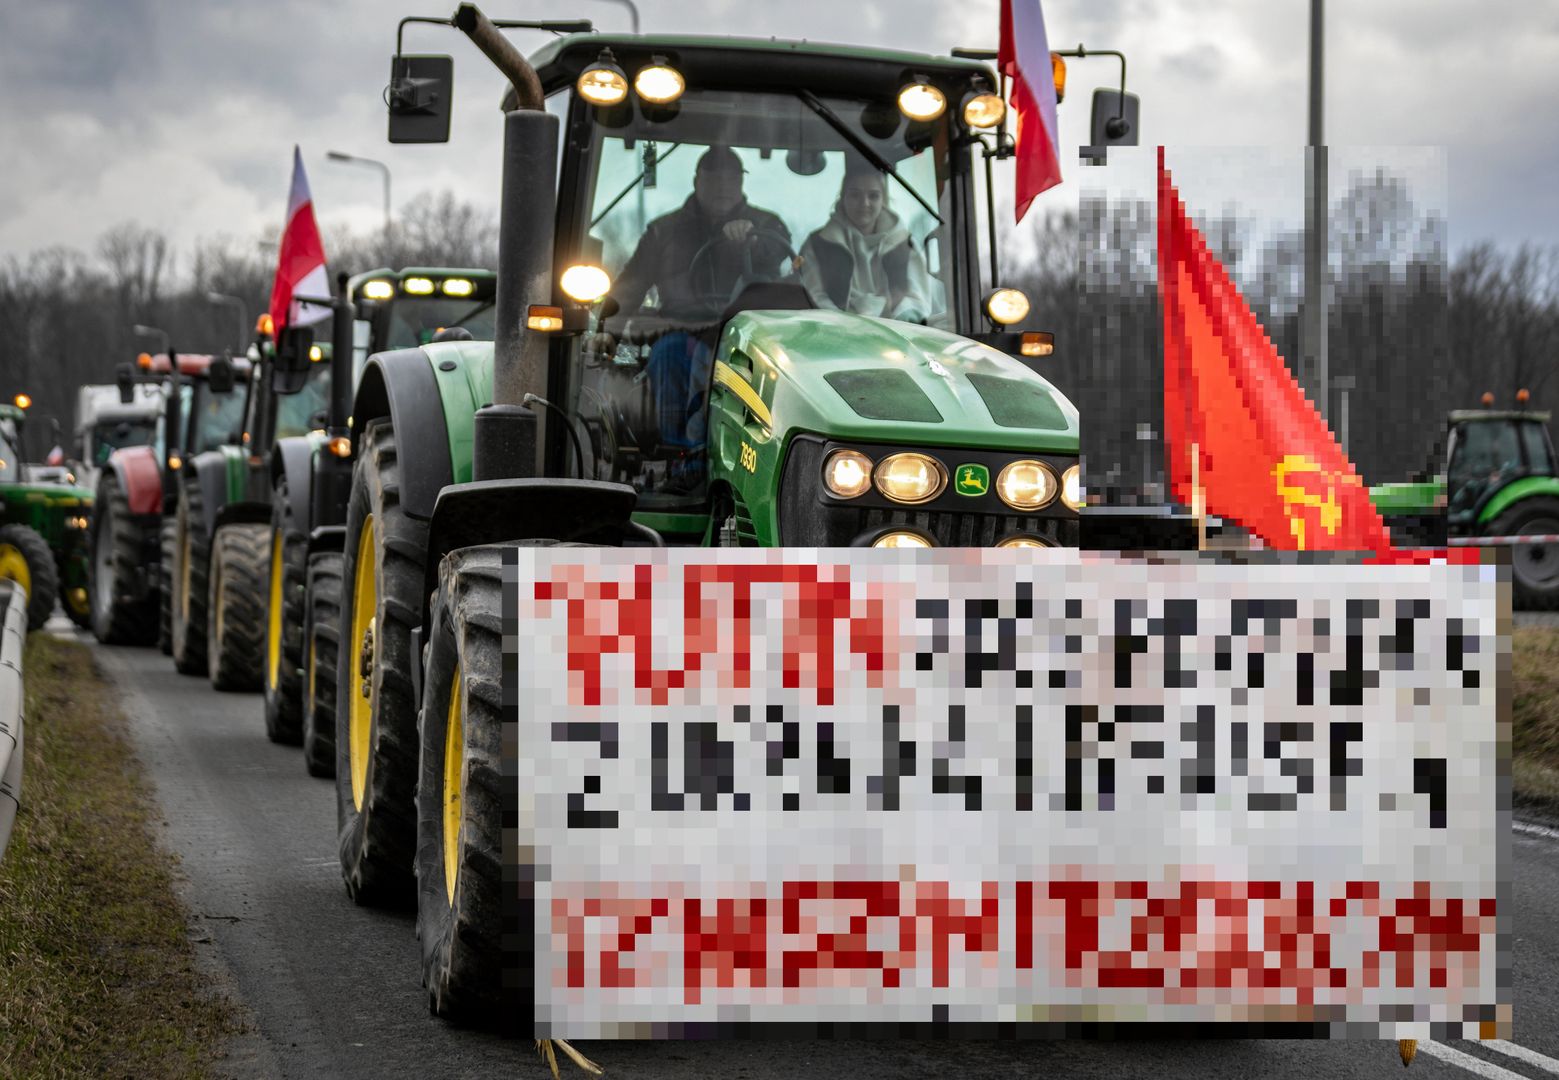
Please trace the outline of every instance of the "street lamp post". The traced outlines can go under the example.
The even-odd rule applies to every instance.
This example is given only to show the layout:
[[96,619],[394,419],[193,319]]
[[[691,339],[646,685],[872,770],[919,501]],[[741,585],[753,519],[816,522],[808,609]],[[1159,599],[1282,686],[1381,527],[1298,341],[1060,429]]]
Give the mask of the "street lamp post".
[[245,349],[249,331],[249,325],[247,307],[242,298],[213,291],[206,293],[207,302],[220,306],[233,307],[237,312],[240,331],[238,337],[238,353],[243,353]]
[[387,236],[391,227],[391,179],[389,167],[383,162],[338,151],[332,150],[327,153],[328,160],[340,163],[363,165],[381,170],[383,182],[383,203],[384,229]]
[[1325,282],[1328,238],[1328,155],[1324,140],[1324,0],[1310,0],[1308,147],[1307,151],[1304,309],[1303,330],[1303,370],[1300,379],[1324,418],[1328,412],[1329,359],[1327,338],[1328,322]]

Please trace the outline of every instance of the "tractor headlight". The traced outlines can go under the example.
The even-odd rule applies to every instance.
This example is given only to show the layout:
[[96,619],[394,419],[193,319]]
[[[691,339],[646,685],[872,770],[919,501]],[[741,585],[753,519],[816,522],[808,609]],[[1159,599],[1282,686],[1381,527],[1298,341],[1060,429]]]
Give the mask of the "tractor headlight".
[[597,60],[583,71],[576,82],[576,90],[585,101],[598,106],[615,106],[624,101],[628,92],[628,82],[622,69],[616,64],[612,52],[608,49],[602,51]]
[[996,487],[1001,499],[1008,505],[1019,510],[1029,511],[1038,510],[1049,504],[1057,494],[1058,485],[1055,475],[1044,463],[1034,460],[1019,460],[1009,464],[999,474]]
[[681,73],[667,63],[663,58],[655,57],[650,65],[641,69],[635,76],[634,87],[640,98],[652,104],[667,105],[677,100],[685,90],[685,80]]
[[906,530],[896,530],[884,534],[871,543],[873,548],[930,548],[934,546],[933,542],[927,537],[917,532]]
[[1061,499],[1066,506],[1074,511],[1080,511],[1084,501],[1084,493],[1081,482],[1079,465],[1075,464],[1066,469],[1062,474],[1061,489]]
[[898,94],[898,105],[902,113],[911,120],[926,122],[933,121],[942,115],[946,108],[946,98],[942,91],[933,85],[922,75],[903,87]]
[[449,278],[442,281],[441,290],[447,296],[455,298],[464,298],[469,297],[474,293],[475,287],[471,280],[463,278]]
[[865,493],[871,486],[872,460],[856,450],[836,450],[825,462],[823,473],[825,485],[831,493],[841,498],[853,498]]
[[395,289],[393,284],[387,280],[377,279],[363,283],[359,293],[364,299],[373,300],[388,300],[394,296]]
[[936,459],[920,453],[898,453],[883,459],[875,469],[875,483],[881,493],[894,501],[907,504],[924,503],[936,497],[946,485],[946,468]]
[[560,285],[563,292],[571,299],[580,303],[591,304],[604,298],[611,289],[611,280],[607,272],[600,267],[590,264],[577,264],[567,268],[560,277]]
[[987,92],[974,94],[967,98],[963,106],[963,122],[972,129],[992,129],[1002,122],[1006,109],[1005,103],[999,95]]
[[1027,297],[1021,290],[1009,288],[998,288],[986,297],[985,306],[988,315],[997,325],[1008,326],[1020,322],[1027,317],[1030,310],[1030,303]]
[[998,542],[997,547],[1006,549],[1019,548],[1047,548],[1055,546],[1044,537],[1031,534],[1017,534],[1008,537]]

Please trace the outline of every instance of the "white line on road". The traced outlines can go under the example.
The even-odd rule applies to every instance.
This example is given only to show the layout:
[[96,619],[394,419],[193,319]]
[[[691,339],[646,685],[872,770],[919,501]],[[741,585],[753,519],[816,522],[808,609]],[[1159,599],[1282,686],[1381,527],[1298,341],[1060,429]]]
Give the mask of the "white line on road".
[[1559,1060],[1547,1056],[1505,1040],[1483,1040],[1479,1045],[1520,1060],[1554,1075],[1559,1075]]
[[1520,834],[1539,837],[1552,840],[1559,840],[1559,829],[1552,828],[1518,820],[1513,823],[1513,831]]
[[1418,1050],[1490,1080],[1527,1080],[1522,1074],[1509,1070],[1441,1043],[1421,1039],[1418,1044]]

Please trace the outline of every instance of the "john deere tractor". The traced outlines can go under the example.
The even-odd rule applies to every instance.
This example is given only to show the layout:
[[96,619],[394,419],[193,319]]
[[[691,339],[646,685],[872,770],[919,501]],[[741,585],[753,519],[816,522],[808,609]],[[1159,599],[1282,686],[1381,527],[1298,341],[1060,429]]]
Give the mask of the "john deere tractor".
[[246,384],[240,424],[225,443],[186,458],[180,471],[171,563],[171,646],[175,665],[181,673],[207,675],[216,689],[256,691],[262,686],[272,485],[268,463],[269,449],[279,440],[325,428],[330,380],[329,346],[305,345],[301,356],[280,362],[286,344],[273,341],[269,317],[262,315],[256,344],[249,349],[251,375]]
[[[1069,545],[1078,538],[1078,413],[1029,363],[1050,349],[1049,335],[1021,330],[1027,299],[981,279],[975,173],[1005,151],[997,76],[976,60],[782,41],[583,34],[577,25],[523,23],[565,33],[528,61],[469,3],[450,19],[507,75],[496,343],[453,340],[371,356],[352,406],[355,463],[346,520],[337,694],[337,791],[340,859],[348,891],[360,904],[416,897],[425,982],[434,1012],[465,1019],[502,1013],[502,809],[514,762],[504,762],[503,599],[505,551],[518,545]],[[923,273],[914,300],[813,290],[798,246],[831,218],[846,175],[875,175]],[[745,199],[722,218],[748,227],[710,229],[668,278],[620,286],[643,239],[655,259],[659,220],[690,204],[708,154],[744,185]],[[448,135],[449,58],[396,56],[389,91],[391,141],[437,141]]]
[[270,562],[264,688],[266,732],[274,742],[302,742],[306,767],[312,775],[331,776],[335,768],[336,615],[339,609],[343,535],[352,470],[350,427],[351,394],[369,354],[424,345],[439,337],[492,340],[494,327],[495,275],[487,270],[448,268],[380,269],[342,279],[332,339],[330,414],[324,429],[279,440],[270,455],[271,501]]
[[57,600],[61,600],[68,615],[80,624],[86,610],[87,557],[85,540],[92,507],[92,491],[69,484],[33,482],[22,456],[21,428],[25,421],[24,409],[16,405],[0,405],[0,578],[18,582],[28,593],[27,621],[29,630],[39,629],[52,613]]
[[157,644],[166,651],[171,650],[171,598],[168,585],[181,471],[185,460],[240,438],[243,398],[234,388],[237,380],[247,380],[248,361],[176,352],[172,357],[142,354],[140,367],[122,366],[118,377],[121,399],[144,395],[148,386],[157,393],[163,412],[156,438],[149,444],[127,446],[113,451],[98,473],[91,539],[92,561],[91,624],[99,642]]
[[[1426,468],[1407,482],[1375,486],[1370,495],[1399,543],[1443,544],[1448,537],[1482,537],[1559,536],[1559,476],[1548,428],[1549,412],[1484,410],[1452,411],[1444,433],[1437,439]],[[1551,541],[1512,543],[1511,554],[1515,602],[1520,608],[1559,609],[1559,545]]]

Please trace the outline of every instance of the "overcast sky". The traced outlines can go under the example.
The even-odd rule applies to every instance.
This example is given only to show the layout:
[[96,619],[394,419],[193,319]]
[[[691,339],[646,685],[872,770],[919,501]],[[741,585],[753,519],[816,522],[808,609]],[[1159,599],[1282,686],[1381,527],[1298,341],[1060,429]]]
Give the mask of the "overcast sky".
[[[60,243],[90,251],[103,230],[126,219],[164,230],[182,251],[200,236],[255,237],[282,224],[293,143],[301,145],[322,226],[374,227],[381,218],[379,174],[325,160],[332,148],[388,162],[397,206],[423,191],[447,188],[490,208],[497,192],[500,77],[460,35],[434,27],[409,27],[406,51],[450,53],[457,58],[453,141],[443,146],[393,147],[386,143],[381,93],[402,14],[446,15],[454,0],[248,0],[0,0],[0,258]],[[1328,5],[1327,140],[1335,146],[1442,146],[1449,180],[1433,201],[1448,205],[1451,248],[1486,238],[1509,247],[1527,239],[1559,245],[1559,0],[1334,0]],[[1129,89],[1141,95],[1144,140],[1176,147],[1265,145],[1292,153],[1306,140],[1307,0],[1045,0],[1051,47],[1116,48],[1129,56]],[[782,0],[638,0],[645,31],[745,34],[862,43],[939,53],[958,46],[995,46],[998,0]],[[1073,61],[1068,96],[1060,111],[1068,183],[1040,198],[1038,209],[1076,199],[1075,147],[1086,135],[1089,92],[1119,78],[1113,60]],[[603,29],[627,29],[627,12],[614,0],[487,2],[493,17],[590,17]],[[1259,174],[1242,180],[1200,169],[1208,200],[1260,206]],[[520,33],[514,39],[527,52],[543,43],[541,35]],[[1189,202],[1199,193],[1181,180]]]

